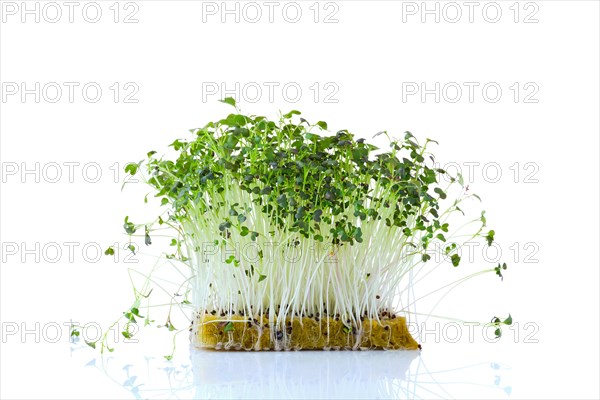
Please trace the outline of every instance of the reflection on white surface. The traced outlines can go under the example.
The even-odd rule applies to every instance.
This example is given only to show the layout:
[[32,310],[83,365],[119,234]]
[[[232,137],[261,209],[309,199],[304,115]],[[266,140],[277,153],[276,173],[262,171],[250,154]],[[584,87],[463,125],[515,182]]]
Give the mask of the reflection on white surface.
[[[207,399],[230,398],[307,398],[346,399],[377,398],[381,399],[418,398],[509,398],[512,388],[504,384],[502,375],[507,368],[495,363],[463,364],[455,368],[432,370],[428,369],[421,353],[412,351],[375,351],[353,352],[349,351],[261,352],[233,352],[203,351],[190,348],[189,359],[169,362],[160,357],[142,356],[135,360],[129,355],[93,359],[86,365],[102,370],[108,378],[124,388],[135,398],[190,398]],[[119,362],[126,357],[127,363]]]
[[408,389],[407,375],[411,362],[418,357],[418,352],[376,351],[355,352],[345,351],[326,352],[320,351],[292,352],[260,352],[254,353],[236,352],[192,351],[194,382],[197,398],[237,398],[241,396],[245,398],[386,398],[396,398]]

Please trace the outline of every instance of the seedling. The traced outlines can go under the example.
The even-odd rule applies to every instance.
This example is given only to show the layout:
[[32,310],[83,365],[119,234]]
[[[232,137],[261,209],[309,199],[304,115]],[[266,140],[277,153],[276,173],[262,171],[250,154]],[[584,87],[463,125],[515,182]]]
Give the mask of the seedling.
[[[261,116],[241,114],[233,98],[222,100],[237,109],[233,114],[192,131],[191,139],[171,142],[175,157],[165,157],[152,150],[144,162],[128,164],[124,169],[131,175],[141,176],[153,189],[164,210],[153,223],[135,224],[125,217],[124,228],[128,236],[141,235],[150,246],[155,229],[171,228],[175,233],[167,258],[189,266],[189,276],[181,286],[191,294],[192,317],[192,342],[199,347],[234,349],[379,348],[414,349],[421,348],[407,331],[405,317],[415,304],[404,300],[414,283],[434,270],[432,254],[440,251],[455,268],[461,264],[456,238],[479,238],[491,246],[495,232],[487,229],[484,213],[451,233],[450,216],[463,216],[462,203],[478,197],[469,193],[461,178],[436,167],[429,147],[437,142],[427,139],[422,144],[408,131],[398,140],[384,131],[374,135],[387,137],[387,148],[379,148],[343,129],[330,135],[323,120],[312,124],[294,110],[273,121]],[[501,279],[505,264],[469,275],[460,282],[483,273],[495,272]],[[141,317],[138,304],[124,315],[130,324]],[[503,321],[496,317],[492,321],[500,337],[500,325],[513,323],[511,316]],[[167,327],[174,330],[168,319]]]

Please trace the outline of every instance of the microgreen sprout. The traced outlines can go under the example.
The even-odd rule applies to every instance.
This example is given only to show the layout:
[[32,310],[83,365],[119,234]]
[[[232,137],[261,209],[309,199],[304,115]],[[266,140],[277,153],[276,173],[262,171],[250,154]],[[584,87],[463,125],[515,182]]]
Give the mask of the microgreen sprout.
[[512,321],[512,317],[509,313],[509,315],[506,319],[502,320],[501,319],[497,317],[493,317],[490,323],[491,326],[495,327],[495,331],[494,331],[496,338],[500,338],[502,334],[501,327],[502,325],[506,325],[508,326],[512,325],[513,319]]
[[[395,139],[386,130],[375,134],[387,137],[387,147],[382,149],[343,129],[329,135],[325,121],[311,123],[294,110],[273,121],[262,116],[242,115],[231,97],[222,101],[234,107],[235,112],[222,119],[191,130],[191,140],[178,139],[170,144],[175,156],[161,156],[155,151],[148,152],[146,161],[126,165],[125,172],[142,178],[153,190],[163,210],[154,222],[135,224],[125,216],[123,227],[128,237],[140,236],[148,246],[157,230],[170,229],[174,234],[166,259],[181,262],[190,269],[185,281],[189,288],[194,315],[192,329],[194,343],[198,344],[207,319],[216,323],[214,336],[223,335],[226,349],[238,329],[256,329],[258,333],[254,341],[258,349],[261,334],[268,334],[275,348],[289,348],[297,330],[289,321],[314,321],[319,331],[331,340],[333,327],[338,327],[352,342],[346,347],[359,348],[364,338],[367,320],[374,321],[391,338],[390,324],[401,314],[409,314],[416,300],[406,300],[414,284],[436,268],[430,266],[433,252],[441,252],[455,268],[461,264],[459,238],[480,239],[491,246],[495,235],[494,230],[487,230],[485,213],[456,229],[451,229],[451,218],[464,216],[462,202],[480,197],[470,193],[461,176],[454,176],[435,166],[435,160],[429,149],[436,141],[427,138],[422,145],[410,131]],[[140,319],[140,292],[136,292],[136,303],[124,315],[128,325]],[[457,283],[486,272],[494,272],[502,279],[506,264],[472,274]],[[500,325],[513,323],[510,316],[503,321],[495,317],[492,321],[500,337]],[[175,330],[168,317],[165,327]],[[130,335],[127,324],[122,336]],[[130,240],[130,251],[138,251]],[[111,246],[105,254],[115,254]]]

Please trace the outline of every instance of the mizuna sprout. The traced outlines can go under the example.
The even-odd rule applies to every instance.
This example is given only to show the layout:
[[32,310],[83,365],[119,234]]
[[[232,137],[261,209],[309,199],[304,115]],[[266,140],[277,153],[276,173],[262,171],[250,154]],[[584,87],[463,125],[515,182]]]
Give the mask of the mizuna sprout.
[[[171,229],[175,234],[171,244],[176,251],[166,257],[185,266],[181,287],[191,296],[185,302],[191,309],[191,342],[199,347],[254,350],[275,349],[416,349],[420,347],[407,330],[406,319],[413,312],[417,299],[412,291],[415,283],[437,270],[431,256],[440,251],[451,262],[446,267],[460,269],[459,242],[478,238],[491,246],[496,232],[487,229],[484,211],[474,220],[463,215],[462,203],[479,198],[467,190],[460,175],[454,177],[436,166],[429,148],[438,142],[428,139],[422,143],[408,131],[399,140],[384,132],[376,133],[387,141],[386,148],[379,148],[343,129],[331,135],[325,122],[310,123],[294,110],[273,121],[261,116],[242,115],[233,98],[222,101],[236,108],[234,114],[191,131],[192,138],[171,143],[176,155],[169,158],[151,150],[146,161],[128,164],[124,170],[150,184],[163,209],[155,221],[138,225],[125,218],[124,228],[129,237],[140,235],[149,246],[156,230]],[[149,277],[143,289],[135,289],[136,302],[123,316],[130,323],[136,322],[143,301],[151,295],[153,280]],[[451,288],[475,276],[491,273],[503,278],[506,263],[462,277],[443,288]],[[495,316],[490,323],[501,336],[500,326],[513,323],[511,316],[503,320]],[[463,219],[457,230],[450,226],[450,218]],[[174,330],[169,317],[164,327]]]

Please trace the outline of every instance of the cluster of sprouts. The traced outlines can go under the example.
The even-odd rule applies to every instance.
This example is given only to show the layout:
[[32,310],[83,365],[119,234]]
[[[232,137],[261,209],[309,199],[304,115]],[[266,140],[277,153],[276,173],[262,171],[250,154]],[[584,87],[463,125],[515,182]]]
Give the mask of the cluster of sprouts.
[[[381,131],[390,145],[383,150],[344,130],[328,135],[326,122],[311,123],[300,117],[300,112],[292,111],[273,121],[261,116],[242,116],[233,99],[227,98],[224,102],[236,107],[236,113],[192,131],[193,139],[172,142],[176,157],[165,157],[152,150],[144,162],[128,164],[125,170],[132,175],[141,176],[154,190],[164,210],[154,222],[136,225],[126,218],[124,227],[129,237],[141,234],[150,245],[153,231],[167,227],[173,229],[175,252],[167,256],[189,267],[189,276],[184,282],[189,285],[194,316],[217,315],[228,330],[232,316],[246,317],[249,323],[266,317],[276,332],[281,332],[290,318],[334,319],[343,322],[349,333],[360,331],[365,319],[379,321],[408,313],[415,302],[412,285],[429,274],[428,262],[435,252],[442,253],[455,268],[462,262],[455,237],[467,240],[479,237],[490,245],[494,239],[494,230],[487,230],[484,213],[460,226],[460,236],[450,226],[450,216],[463,214],[461,203],[477,196],[467,191],[460,176],[453,177],[435,165],[435,159],[428,149],[434,141],[428,139],[422,144],[408,131],[398,140]],[[493,272],[501,276],[506,264],[476,273]],[[499,327],[503,322],[496,317],[493,324]]]

